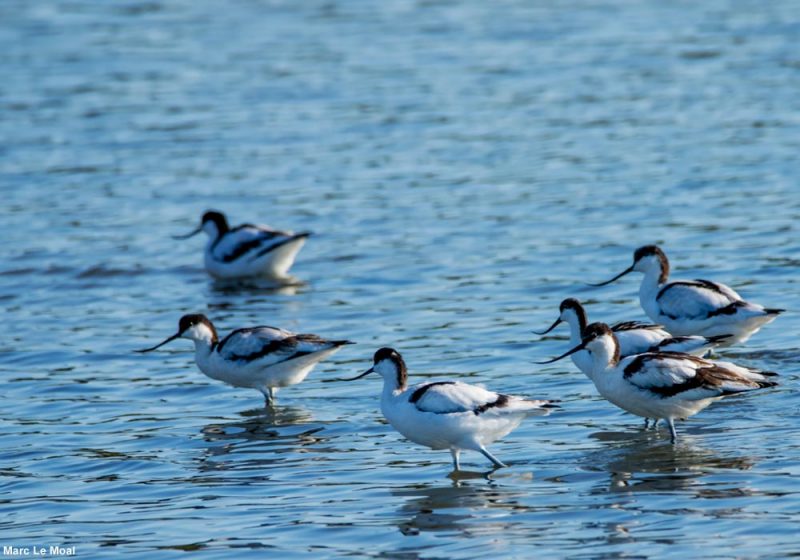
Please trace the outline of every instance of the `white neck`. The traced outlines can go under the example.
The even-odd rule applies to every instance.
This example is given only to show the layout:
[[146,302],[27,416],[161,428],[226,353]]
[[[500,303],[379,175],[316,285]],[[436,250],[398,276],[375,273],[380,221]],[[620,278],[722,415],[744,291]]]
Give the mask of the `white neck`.
[[194,340],[195,348],[195,358],[198,364],[202,363],[208,359],[211,353],[212,349],[210,339],[209,341],[199,340]]
[[384,393],[392,393],[405,388],[401,388],[399,383],[398,376],[398,372],[392,367],[392,371],[378,372],[384,380],[383,389]]
[[194,326],[188,331],[185,334],[184,338],[188,338],[195,343],[195,350],[197,359],[203,358],[207,358],[212,350],[212,346],[214,342],[214,334],[210,328],[204,324],[199,324]]
[[203,230],[208,236],[208,245],[211,246],[215,245],[219,240],[220,236],[220,232],[215,223],[211,221],[207,221],[203,226]]
[[399,392],[403,392],[396,381],[390,381],[385,379],[383,385],[383,397],[393,396]]
[[645,271],[639,290],[640,304],[648,316],[653,320],[657,320],[658,314],[658,306],[656,300],[659,290],[662,284],[658,283],[661,275],[661,266],[652,266]]
[[582,334],[580,328],[580,323],[579,319],[575,313],[572,312],[562,315],[562,320],[568,324],[570,329],[570,343],[573,345],[577,345],[581,343],[582,339]]
[[610,336],[602,336],[591,343],[588,348],[591,354],[595,371],[600,371],[616,366],[617,354],[616,350],[617,342]]

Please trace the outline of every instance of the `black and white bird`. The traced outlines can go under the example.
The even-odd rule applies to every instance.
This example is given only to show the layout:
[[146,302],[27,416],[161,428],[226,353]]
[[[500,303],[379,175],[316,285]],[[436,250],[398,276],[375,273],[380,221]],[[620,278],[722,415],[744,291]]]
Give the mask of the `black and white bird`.
[[178,338],[193,340],[195,347],[195,361],[200,370],[210,378],[222,381],[236,387],[257,389],[265,396],[267,406],[273,405],[278,388],[294,385],[303,381],[317,363],[337,352],[342,346],[353,342],[342,340],[325,340],[314,334],[295,334],[282,329],[266,326],[236,329],[219,341],[214,324],[203,314],[188,314],[180,318],[178,332],[155,346],[137,351],[142,353],[152,351]]
[[380,374],[384,381],[381,403],[382,413],[392,426],[409,440],[432,449],[448,449],[451,453],[455,471],[460,469],[460,450],[473,450],[482,453],[497,468],[506,466],[487,450],[486,446],[511,432],[528,416],[546,414],[555,406],[546,400],[533,400],[492,392],[484,388],[455,381],[442,381],[425,383],[411,387],[407,386],[408,374],[405,362],[398,352],[391,348],[381,348],[374,355],[374,365],[362,374],[346,381],[359,379],[373,372]]
[[217,211],[209,211],[203,214],[200,226],[186,235],[174,236],[175,239],[186,239],[204,231],[209,237],[204,253],[204,265],[209,274],[219,279],[234,279],[262,277],[274,280],[287,280],[288,271],[306,240],[311,234],[307,232],[299,233],[276,230],[264,225],[244,224],[231,228],[224,214]]
[[670,269],[668,259],[662,250],[653,244],[638,248],[635,252],[632,265],[612,279],[593,286],[606,285],[631,272],[640,272],[644,274],[639,293],[641,306],[650,319],[665,326],[667,331],[675,335],[701,335],[711,337],[721,335],[731,335],[719,345],[728,346],[745,341],[763,326],[774,320],[784,309],[768,308],[743,300],[734,290],[723,284],[706,280],[692,280],[668,281]]
[[[625,321],[610,326],[618,341],[622,357],[650,351],[661,351],[680,352],[702,356],[728,338],[727,334],[716,337],[692,336],[683,336],[673,337],[660,325],[635,321]],[[545,331],[535,333],[542,335],[547,334],[562,322],[567,323],[570,329],[570,341],[572,346],[581,343],[588,324],[586,312],[583,306],[577,299],[567,298],[561,302],[559,309],[560,313],[555,322]],[[582,350],[571,355],[573,363],[592,380],[592,359],[587,351]]]
[[729,362],[713,361],[682,353],[668,352],[649,352],[621,358],[619,344],[612,329],[603,323],[594,323],[587,326],[582,342],[567,352],[550,361],[556,361],[585,349],[591,355],[593,367],[592,379],[599,393],[610,402],[631,413],[642,417],[666,420],[669,426],[672,442],[676,443],[677,437],[674,420],[687,418],[696,414],[720,398],[776,385],[775,373],[738,366]]

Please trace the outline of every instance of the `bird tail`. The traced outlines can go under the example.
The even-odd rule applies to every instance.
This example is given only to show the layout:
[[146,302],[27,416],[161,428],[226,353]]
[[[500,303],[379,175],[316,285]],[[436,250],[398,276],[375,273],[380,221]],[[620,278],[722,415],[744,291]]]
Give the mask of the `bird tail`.
[[521,402],[527,405],[525,409],[528,415],[548,415],[552,410],[560,408],[557,404],[553,404],[558,401],[546,400],[534,400],[526,399]]
[[705,337],[709,344],[713,344],[715,345],[725,341],[731,338],[734,334],[723,334],[719,335]]
[[771,371],[758,370],[749,368],[745,376],[748,380],[758,385],[758,388],[764,388],[778,386],[778,381],[772,378],[778,377],[778,373]]
[[770,371],[763,371],[759,370],[757,373],[761,375],[761,379],[753,380],[758,384],[760,388],[773,387],[778,385],[778,381],[770,378],[778,377],[778,373]]

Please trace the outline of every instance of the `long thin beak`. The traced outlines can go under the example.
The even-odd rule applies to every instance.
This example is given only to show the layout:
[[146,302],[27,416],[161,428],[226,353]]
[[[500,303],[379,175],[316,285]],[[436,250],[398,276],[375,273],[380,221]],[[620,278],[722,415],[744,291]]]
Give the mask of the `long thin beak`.
[[135,350],[135,352],[140,353],[146,353],[155,350],[160,347],[180,337],[182,333],[177,333],[171,336],[162,342],[152,347],[144,349],[139,350]]
[[562,322],[562,320],[559,316],[551,326],[544,331],[543,332],[531,331],[535,334],[540,335],[544,335],[550,332],[551,331]]
[[619,274],[607,281],[595,284],[589,283],[588,285],[596,287],[604,286],[613,282],[625,275],[633,271],[634,267],[632,265]]
[[366,376],[374,371],[374,367],[369,369],[356,377],[350,378],[344,378],[338,379],[341,381],[352,381],[357,380]]
[[582,341],[582,343],[573,348],[565,353],[555,358],[549,360],[538,362],[534,363],[541,364],[547,364],[555,362],[564,358],[585,348],[585,345]]
[[173,235],[172,238],[178,240],[188,239],[189,238],[194,236],[202,231],[202,225],[201,225],[194,230],[187,234],[183,235]]

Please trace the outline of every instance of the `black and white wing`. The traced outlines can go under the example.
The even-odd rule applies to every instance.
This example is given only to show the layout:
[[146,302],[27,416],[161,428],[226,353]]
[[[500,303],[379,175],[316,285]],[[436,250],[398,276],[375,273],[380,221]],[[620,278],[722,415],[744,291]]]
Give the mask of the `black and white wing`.
[[212,248],[211,255],[218,261],[228,263],[238,260],[251,260],[256,259],[272,251],[285,244],[310,235],[309,233],[301,233],[297,234],[287,231],[274,230],[266,226],[258,226],[250,224],[243,224],[225,233]]
[[647,350],[651,352],[674,352],[691,354],[702,357],[707,352],[711,350],[730,338],[730,335],[720,335],[708,337],[697,335],[691,335],[687,336],[678,336],[665,338],[660,341]]
[[634,330],[662,330],[665,328],[661,325],[637,321],[623,321],[615,324],[611,326],[611,330],[616,333]]
[[662,313],[672,319],[685,318],[704,319],[711,316],[735,311],[736,306],[742,302],[741,298],[734,290],[722,284],[705,280],[694,280],[690,281],[678,281],[670,283],[661,288],[656,299]]
[[216,350],[224,360],[251,362],[258,360],[261,365],[267,366],[290,360],[343,345],[348,341],[329,341],[312,334],[296,334],[277,328],[266,326],[256,327],[239,329],[232,332],[218,343]]
[[419,411],[437,414],[449,414],[470,412],[476,416],[495,413],[506,413],[545,414],[554,406],[545,400],[530,400],[498,393],[480,387],[459,382],[446,381],[421,384],[409,390],[409,402],[415,405]]
[[737,370],[742,369],[684,354],[665,352],[653,352],[630,357],[623,360],[621,364],[624,369],[624,379],[635,387],[662,398],[676,397],[688,400],[699,400],[747,391],[774,384],[757,381]]
[[415,387],[410,391],[409,402],[415,405],[418,410],[438,414],[461,413],[471,411],[478,413],[494,406],[499,407],[506,406],[509,396],[499,394],[474,385],[465,384],[460,382],[445,381],[421,384]]

